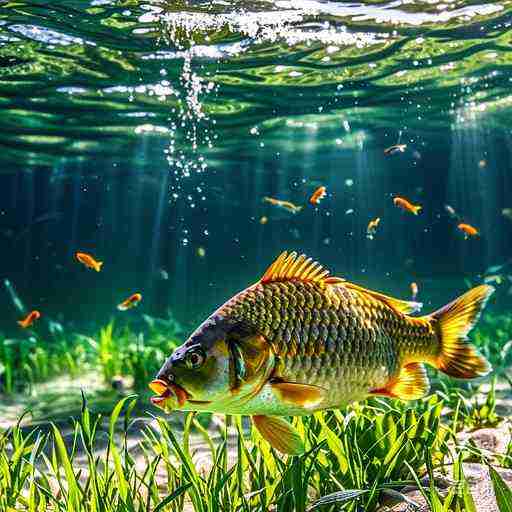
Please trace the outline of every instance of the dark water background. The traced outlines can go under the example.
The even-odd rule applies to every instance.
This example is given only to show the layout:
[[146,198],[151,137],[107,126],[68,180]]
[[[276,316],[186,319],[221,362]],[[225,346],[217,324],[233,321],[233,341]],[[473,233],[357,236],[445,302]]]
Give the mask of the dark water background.
[[[26,306],[76,329],[95,329],[113,317],[135,319],[142,313],[164,317],[169,309],[184,324],[191,325],[240,289],[256,280],[282,249],[304,250],[338,275],[406,299],[411,281],[416,281],[429,311],[492,274],[501,275],[492,309],[508,309],[512,303],[512,264],[493,272],[486,269],[512,259],[512,220],[501,212],[512,207],[512,2],[506,0],[437,2],[366,1],[152,2],[102,0],[88,1],[61,0],[57,2],[0,1],[0,237],[1,277],[10,279]],[[1,290],[0,330],[15,333],[18,314],[5,290]],[[88,271],[72,259],[76,250],[89,252],[105,262],[102,273]],[[445,209],[446,203],[482,234],[466,241]],[[296,216],[261,202],[266,195],[306,205]],[[115,305],[136,290],[145,296],[141,307],[127,314],[116,313]],[[424,205],[417,218],[392,206],[395,194]],[[306,200],[319,185],[326,185],[329,194],[315,209]],[[382,220],[374,240],[366,238],[366,224],[377,216]],[[407,144],[406,152],[385,156],[384,149],[398,142]]]

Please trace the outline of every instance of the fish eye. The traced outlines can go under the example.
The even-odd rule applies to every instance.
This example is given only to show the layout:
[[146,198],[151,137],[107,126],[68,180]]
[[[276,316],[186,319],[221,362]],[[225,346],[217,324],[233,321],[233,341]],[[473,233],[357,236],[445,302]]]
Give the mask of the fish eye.
[[203,364],[206,358],[204,351],[202,348],[197,347],[192,349],[188,351],[185,357],[185,363],[188,369],[196,369],[200,368]]

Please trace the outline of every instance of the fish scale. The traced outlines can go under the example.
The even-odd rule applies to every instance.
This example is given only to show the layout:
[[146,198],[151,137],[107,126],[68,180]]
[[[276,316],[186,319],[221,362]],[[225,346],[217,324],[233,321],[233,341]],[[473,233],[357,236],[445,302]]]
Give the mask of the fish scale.
[[344,288],[342,284],[327,288],[315,283],[290,281],[265,284],[258,283],[244,293],[240,294],[224,308],[241,321],[252,321],[264,334],[281,360],[280,375],[283,379],[295,381],[299,379],[309,382],[336,385],[342,373],[341,368],[346,365],[345,373],[351,376],[351,381],[369,383],[376,386],[383,385],[396,368],[401,357],[399,349],[403,346],[397,338],[410,335],[415,328],[407,323],[405,316],[400,317],[387,306],[375,300],[370,300]]

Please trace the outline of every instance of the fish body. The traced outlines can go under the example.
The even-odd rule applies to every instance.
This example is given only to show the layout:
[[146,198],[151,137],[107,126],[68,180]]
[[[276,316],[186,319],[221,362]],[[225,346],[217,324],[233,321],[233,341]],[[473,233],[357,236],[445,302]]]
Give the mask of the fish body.
[[19,326],[25,329],[31,327],[41,316],[40,312],[36,310],[34,310],[28,314],[25,318],[17,322]]
[[204,258],[206,255],[206,249],[205,251],[204,247],[198,247],[197,250],[197,256],[201,258]]
[[263,216],[259,219],[259,223],[262,225],[264,225],[268,223],[268,217],[264,216]]
[[477,320],[480,311],[494,288],[483,284],[430,315],[415,318],[408,314],[421,308],[419,303],[403,301],[366,289],[337,277],[329,277],[329,272],[303,255],[284,252],[269,268],[260,280],[234,296],[210,316],[166,362],[149,387],[158,394],[151,401],[164,409],[198,410],[251,416],[257,429],[275,448],[288,453],[300,453],[303,448],[297,433],[280,416],[311,414],[315,411],[342,407],[350,402],[376,395],[413,399],[423,396],[428,389],[428,380],[423,364],[427,363],[452,376],[471,379],[489,371],[488,363],[466,341],[466,335]]
[[131,309],[135,307],[140,303],[142,299],[142,295],[139,293],[134,293],[129,297],[117,306],[118,311],[125,311]]
[[380,218],[376,218],[372,220],[368,223],[367,230],[367,238],[371,240],[373,239],[376,233],[378,226],[380,222]]
[[316,189],[312,195],[309,200],[310,204],[314,205],[318,205],[321,200],[326,196],[326,188],[325,186],[321,186]]
[[471,225],[466,223],[461,223],[459,224],[458,224],[457,228],[464,233],[466,239],[473,237],[479,236],[479,233],[478,229]]
[[417,283],[415,282],[410,283],[411,295],[412,300],[416,300],[416,298],[418,294],[419,289]]
[[451,218],[455,218],[455,219],[459,217],[457,213],[453,207],[447,204],[444,206],[445,210]]
[[405,211],[407,211],[414,214],[414,215],[418,215],[422,208],[422,206],[413,204],[405,198],[397,196],[398,197],[393,198],[393,201],[394,205],[400,208]]
[[387,156],[392,155],[399,153],[404,153],[408,145],[404,144],[397,144],[386,148],[383,153]]
[[97,260],[91,255],[86,253],[80,252],[76,252],[75,256],[77,260],[88,268],[95,270],[96,272],[100,272],[103,264],[103,262]]
[[298,206],[294,204],[291,202],[270,197],[264,197],[262,201],[267,202],[273,205],[286,210],[294,214],[298,213],[302,210],[302,206]]

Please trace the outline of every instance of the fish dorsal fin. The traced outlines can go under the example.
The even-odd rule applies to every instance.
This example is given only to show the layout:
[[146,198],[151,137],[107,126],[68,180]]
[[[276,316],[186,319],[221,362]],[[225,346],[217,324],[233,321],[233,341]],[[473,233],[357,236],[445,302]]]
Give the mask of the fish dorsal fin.
[[329,271],[323,268],[320,264],[303,254],[299,255],[295,252],[289,253],[285,250],[269,267],[259,282],[264,284],[273,282],[294,281],[317,283],[323,286],[327,284],[333,284],[344,281],[342,278],[328,277]]
[[362,294],[367,295],[379,301],[384,303],[395,311],[405,314],[414,313],[420,311],[423,305],[422,303],[413,301],[403,301],[365,288],[349,282],[343,283],[344,287]]

